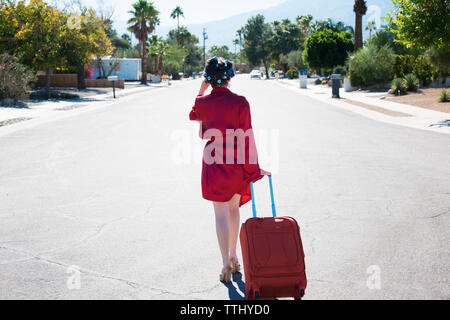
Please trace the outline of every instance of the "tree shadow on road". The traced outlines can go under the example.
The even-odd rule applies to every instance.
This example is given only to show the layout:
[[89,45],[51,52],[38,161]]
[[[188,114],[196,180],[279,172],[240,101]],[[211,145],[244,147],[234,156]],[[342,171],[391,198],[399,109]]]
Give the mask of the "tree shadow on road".
[[[233,281],[232,283],[224,284],[228,289],[228,293],[230,300],[246,300],[245,288],[245,284],[242,279],[242,275],[240,272],[236,272],[238,273],[233,274]],[[237,285],[237,289],[234,284],[235,282]]]
[[29,108],[25,103],[18,101],[4,102],[0,101],[0,109],[3,108],[8,108],[23,109],[27,109]]

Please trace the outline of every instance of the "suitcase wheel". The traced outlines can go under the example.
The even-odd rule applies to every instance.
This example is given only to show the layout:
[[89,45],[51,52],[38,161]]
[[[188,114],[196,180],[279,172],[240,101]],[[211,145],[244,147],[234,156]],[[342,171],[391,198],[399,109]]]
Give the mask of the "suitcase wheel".
[[305,292],[302,288],[300,291],[300,297],[297,297],[293,299],[296,300],[302,300],[303,296],[304,298]]
[[248,293],[247,299],[248,298],[250,300],[254,300],[260,298],[260,292],[258,290],[254,290],[252,287]]
[[250,300],[254,300],[259,299],[260,295],[259,292],[254,292],[256,293],[250,292],[248,296],[249,301]]

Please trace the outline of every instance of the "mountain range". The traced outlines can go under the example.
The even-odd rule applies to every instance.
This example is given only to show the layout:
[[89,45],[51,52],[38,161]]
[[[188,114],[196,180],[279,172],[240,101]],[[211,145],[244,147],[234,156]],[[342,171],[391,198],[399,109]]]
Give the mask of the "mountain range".
[[[288,0],[278,5],[267,9],[253,11],[233,16],[226,19],[200,24],[194,24],[186,26],[190,32],[198,37],[201,45],[203,41],[203,28],[205,28],[209,38],[206,42],[207,49],[214,45],[227,45],[233,52],[234,48],[233,41],[236,37],[236,31],[245,25],[248,19],[258,14],[265,15],[267,23],[288,18],[293,22],[297,16],[311,14],[315,20],[324,20],[330,18],[336,21],[343,21],[346,25],[354,26],[355,22],[355,16],[353,10],[354,0]],[[392,0],[368,0],[367,5],[369,9],[366,15],[363,19],[363,26],[367,25],[368,21],[376,21],[380,27],[383,23],[382,19],[393,7]],[[156,34],[165,38],[167,34],[174,27],[167,27],[161,26],[157,28]],[[368,31],[365,31],[365,38],[368,38]]]

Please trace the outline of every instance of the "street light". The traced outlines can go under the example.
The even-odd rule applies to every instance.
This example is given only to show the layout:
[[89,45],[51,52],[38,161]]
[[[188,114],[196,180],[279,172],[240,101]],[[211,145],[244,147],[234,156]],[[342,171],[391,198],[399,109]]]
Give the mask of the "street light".
[[207,36],[206,30],[207,29],[203,28],[203,47],[204,63],[205,67],[206,65],[206,41],[208,38],[208,34]]

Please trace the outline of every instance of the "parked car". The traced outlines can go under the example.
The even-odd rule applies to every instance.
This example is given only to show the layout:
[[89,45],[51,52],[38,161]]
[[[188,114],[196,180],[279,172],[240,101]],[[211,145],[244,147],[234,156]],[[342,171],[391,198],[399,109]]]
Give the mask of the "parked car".
[[272,71],[270,74],[271,77],[275,78],[278,73],[278,75],[279,78],[284,78],[284,76],[285,76],[283,71],[281,70],[275,70],[277,71]]
[[253,79],[257,79],[261,80],[262,79],[261,74],[262,73],[258,70],[253,70],[250,74],[250,78]]

